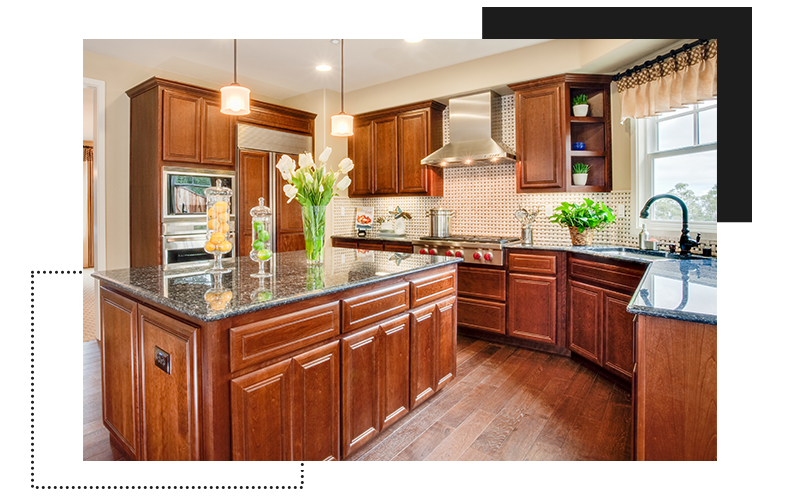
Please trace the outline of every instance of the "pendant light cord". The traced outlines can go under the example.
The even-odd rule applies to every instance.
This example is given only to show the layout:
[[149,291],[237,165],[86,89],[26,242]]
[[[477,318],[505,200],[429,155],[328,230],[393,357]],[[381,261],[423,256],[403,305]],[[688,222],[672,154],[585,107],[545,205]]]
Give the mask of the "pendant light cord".
[[237,41],[238,40],[234,39],[234,84],[237,84]]
[[343,88],[344,74],[343,51],[344,40],[342,38],[340,41],[341,48],[340,46],[341,52],[341,84],[340,89],[341,93],[340,98],[341,96],[341,113],[344,113],[343,109],[344,95]]

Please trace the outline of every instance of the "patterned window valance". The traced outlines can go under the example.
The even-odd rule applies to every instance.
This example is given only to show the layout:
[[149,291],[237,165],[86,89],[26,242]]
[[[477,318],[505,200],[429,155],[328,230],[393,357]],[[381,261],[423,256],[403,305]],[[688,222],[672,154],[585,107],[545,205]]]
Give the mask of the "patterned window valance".
[[717,97],[717,39],[712,39],[680,51],[674,51],[651,62],[645,63],[643,68],[626,71],[616,77],[621,104],[621,120],[628,118],[643,118]]

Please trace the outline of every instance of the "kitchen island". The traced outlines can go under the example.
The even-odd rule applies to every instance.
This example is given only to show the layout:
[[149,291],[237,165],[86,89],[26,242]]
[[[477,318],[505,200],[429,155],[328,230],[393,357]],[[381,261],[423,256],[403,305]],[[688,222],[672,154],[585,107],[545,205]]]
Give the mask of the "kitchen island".
[[304,252],[277,253],[268,263],[269,277],[251,277],[259,268],[247,258],[231,259],[220,274],[208,273],[210,263],[167,270],[160,266],[99,272],[91,275],[100,281],[103,421],[114,445],[134,460],[334,460],[346,457],[444,387],[455,377],[457,258],[378,252],[362,255],[351,249],[329,248],[322,267],[307,266]]

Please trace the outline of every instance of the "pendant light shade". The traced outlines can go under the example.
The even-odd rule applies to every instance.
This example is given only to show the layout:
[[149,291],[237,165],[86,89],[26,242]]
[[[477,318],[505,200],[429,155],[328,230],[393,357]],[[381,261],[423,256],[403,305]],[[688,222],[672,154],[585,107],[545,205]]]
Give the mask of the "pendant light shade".
[[250,113],[249,99],[250,91],[248,88],[239,85],[236,82],[237,72],[237,41],[234,39],[234,83],[220,89],[221,93],[221,113],[231,115],[245,115]]
[[354,117],[343,112],[342,112],[331,117],[331,135],[338,137],[347,137],[353,135],[353,123]]
[[331,135],[337,137],[347,137],[353,135],[353,116],[344,113],[344,92],[343,88],[344,76],[343,51],[344,39],[340,40],[341,52],[341,85],[340,89],[341,101],[341,113],[331,116]]

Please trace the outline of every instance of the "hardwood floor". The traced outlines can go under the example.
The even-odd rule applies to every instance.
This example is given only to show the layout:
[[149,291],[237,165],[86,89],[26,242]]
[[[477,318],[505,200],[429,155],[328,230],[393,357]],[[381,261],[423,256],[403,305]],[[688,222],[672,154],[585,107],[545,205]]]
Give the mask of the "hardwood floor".
[[[632,447],[630,386],[574,359],[458,336],[458,376],[439,393],[352,455],[349,460],[630,460]],[[110,444],[107,432],[103,426],[100,399],[100,362],[99,345],[95,342],[84,342],[84,460],[125,460]]]

